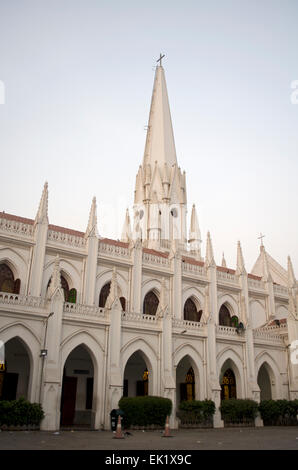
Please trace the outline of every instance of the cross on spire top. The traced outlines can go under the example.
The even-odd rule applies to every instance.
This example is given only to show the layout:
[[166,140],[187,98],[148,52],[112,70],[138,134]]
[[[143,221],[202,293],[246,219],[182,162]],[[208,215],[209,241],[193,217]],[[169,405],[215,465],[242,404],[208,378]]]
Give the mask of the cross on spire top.
[[263,238],[266,236],[261,234],[263,233],[260,233],[260,237],[257,238],[260,239],[261,239],[261,246],[265,246],[263,244]]
[[158,65],[162,66],[162,60],[165,56],[165,55],[160,53],[160,56],[158,60],[156,61],[159,62],[161,63]]

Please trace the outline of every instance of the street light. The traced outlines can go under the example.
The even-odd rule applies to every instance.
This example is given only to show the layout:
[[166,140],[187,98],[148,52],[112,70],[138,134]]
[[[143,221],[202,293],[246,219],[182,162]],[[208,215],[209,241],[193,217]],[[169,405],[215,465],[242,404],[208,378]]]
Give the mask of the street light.
[[48,321],[50,317],[55,313],[51,311],[44,321],[45,323],[45,329],[44,338],[43,349],[40,350],[40,356],[38,357],[42,358],[41,374],[40,381],[39,399],[39,403],[41,403],[41,396],[42,382],[44,369],[44,365],[45,359],[47,356],[48,350],[47,352],[46,345],[46,341],[47,331]]

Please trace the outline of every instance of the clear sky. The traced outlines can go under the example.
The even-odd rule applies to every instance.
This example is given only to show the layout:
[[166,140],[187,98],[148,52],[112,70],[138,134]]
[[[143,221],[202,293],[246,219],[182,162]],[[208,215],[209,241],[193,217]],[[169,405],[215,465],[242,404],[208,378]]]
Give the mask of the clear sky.
[[286,268],[286,255],[290,254],[298,278],[298,226],[297,213],[298,191],[298,105],[291,102],[291,83],[298,78],[298,0],[150,0],[108,0],[1,0],[0,5],[0,80],[5,86],[5,104],[0,104],[0,153],[1,163],[0,210],[25,217],[35,218],[44,181],[49,183],[49,223],[85,231],[92,197],[96,196],[98,204],[98,224],[100,235],[120,239],[126,207],[132,207],[136,174],[143,155],[156,60],[161,52],[167,54],[164,63],[179,166],[186,171],[189,215],[192,203],[196,203],[205,252],[206,233],[210,229],[216,261],[220,265],[223,250],[229,267],[235,267],[237,239],[241,241],[247,269],[251,269],[259,253],[259,232],[265,233],[264,243],[268,252]]

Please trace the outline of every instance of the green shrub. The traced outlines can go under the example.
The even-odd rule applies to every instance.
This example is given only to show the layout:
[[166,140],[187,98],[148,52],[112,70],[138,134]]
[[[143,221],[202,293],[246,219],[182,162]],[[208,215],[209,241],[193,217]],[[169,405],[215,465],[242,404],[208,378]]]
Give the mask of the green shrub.
[[0,400],[0,425],[15,426],[34,425],[38,426],[43,418],[44,417],[44,413],[40,404],[29,402],[22,397],[19,399],[10,401]]
[[124,412],[123,421],[124,427],[128,428],[133,425],[138,426],[148,426],[153,425],[162,427],[165,425],[166,417],[170,415],[172,410],[172,403],[170,399],[152,396],[146,396],[142,397],[122,397],[119,402],[119,408]]
[[200,401],[196,400],[192,400],[190,401],[182,401],[179,406],[179,409],[177,413],[177,417],[180,418],[182,424],[196,424],[205,423],[211,420],[215,412],[215,404],[213,401],[209,400]]
[[246,399],[230,399],[228,400],[223,400],[220,407],[221,415],[223,420],[229,423],[242,423],[254,420],[257,415],[258,411],[258,403],[252,400]]
[[298,400],[291,400],[293,401],[285,400],[263,400],[259,405],[259,409],[261,417],[265,425],[282,425],[297,424],[298,406]]
[[188,400],[186,401],[182,401],[179,406],[179,410],[177,412],[177,416],[181,421],[181,425],[206,425],[212,423],[212,417],[215,412],[215,403],[211,400],[206,400],[202,401],[196,400]]

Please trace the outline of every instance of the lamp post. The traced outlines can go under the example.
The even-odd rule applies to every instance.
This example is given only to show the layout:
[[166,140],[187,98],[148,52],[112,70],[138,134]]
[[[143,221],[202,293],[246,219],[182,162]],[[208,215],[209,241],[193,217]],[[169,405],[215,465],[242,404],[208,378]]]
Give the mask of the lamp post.
[[47,333],[48,321],[50,317],[54,314],[54,312],[50,312],[46,319],[44,320],[45,324],[45,331],[44,336],[43,349],[40,350],[40,356],[42,359],[41,372],[40,381],[39,398],[39,402],[41,405],[41,393],[43,377],[44,367],[45,359],[47,356],[46,341]]

